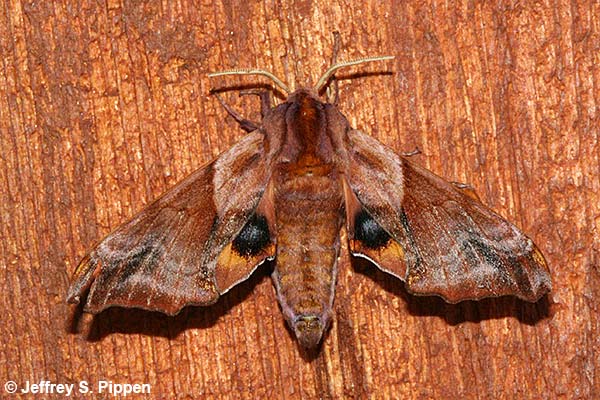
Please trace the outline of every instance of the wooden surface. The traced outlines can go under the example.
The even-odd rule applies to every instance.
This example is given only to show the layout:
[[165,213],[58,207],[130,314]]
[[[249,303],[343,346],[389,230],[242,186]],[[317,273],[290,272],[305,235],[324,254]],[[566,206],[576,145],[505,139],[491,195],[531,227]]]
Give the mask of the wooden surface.
[[[135,2],[31,2],[11,0],[0,6],[0,306],[0,381],[71,383],[87,381],[94,390],[99,381],[151,384],[152,393],[128,398],[394,398],[415,399],[540,398],[589,399],[600,396],[599,296],[600,158],[600,7],[597,2],[415,2],[369,2],[353,9],[350,2]],[[365,263],[341,263],[333,324],[319,353],[307,354],[297,346],[280,313],[266,266],[209,308],[189,308],[175,318],[134,310],[112,309],[94,318],[64,303],[71,272],[94,243],[179,180],[233,144],[244,134],[209,93],[210,88],[267,81],[251,77],[208,80],[207,72],[242,67],[263,67],[292,84],[312,85],[329,64],[334,29],[343,35],[342,59],[387,54],[397,56],[393,62],[366,65],[342,73],[340,108],[354,125],[399,151],[423,150],[412,159],[448,179],[474,185],[482,201],[520,227],[537,243],[550,265],[554,288],[550,295],[535,305],[508,298],[449,305],[437,298],[416,298],[406,293],[402,284]],[[259,101],[227,91],[226,100],[245,115],[258,120]]]

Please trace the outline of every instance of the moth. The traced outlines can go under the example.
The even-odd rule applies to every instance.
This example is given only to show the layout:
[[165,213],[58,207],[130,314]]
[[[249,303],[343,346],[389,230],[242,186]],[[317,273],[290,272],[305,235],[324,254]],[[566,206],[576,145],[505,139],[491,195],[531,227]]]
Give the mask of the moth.
[[100,241],[76,268],[67,301],[78,304],[87,293],[84,311],[98,313],[111,306],[133,307],[176,315],[184,306],[208,306],[251,274],[263,261],[274,260],[272,278],[284,317],[302,346],[312,348],[319,344],[331,321],[340,244],[340,232],[345,224],[351,255],[368,259],[380,269],[405,282],[406,289],[414,295],[437,295],[451,303],[472,299],[511,295],[533,303],[552,288],[545,259],[531,240],[511,224],[483,205],[467,186],[450,183],[397,154],[377,140],[352,127],[333,102],[324,101],[317,95],[333,81],[335,72],[350,65],[391,58],[378,57],[334,64],[313,87],[292,91],[272,74],[261,70],[228,71],[216,74],[258,74],[267,76],[288,95],[286,101],[272,107],[270,91],[260,92],[262,119],[260,124],[244,119],[220,100],[247,133],[237,144],[187,177],[130,220]]

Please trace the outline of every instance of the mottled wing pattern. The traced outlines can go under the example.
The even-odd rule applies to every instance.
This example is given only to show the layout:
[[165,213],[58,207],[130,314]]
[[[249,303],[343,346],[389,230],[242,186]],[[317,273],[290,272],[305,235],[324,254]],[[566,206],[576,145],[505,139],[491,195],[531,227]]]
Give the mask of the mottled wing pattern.
[[274,246],[264,245],[251,251],[239,251],[240,246],[231,245],[241,230],[253,232],[252,218],[269,178],[263,148],[263,134],[254,131],[213,161],[186,178],[141,212],[106,237],[87,255],[76,269],[68,296],[69,302],[78,303],[88,287],[90,288],[85,307],[86,311],[96,313],[110,306],[134,307],[174,314],[187,305],[207,305],[215,302],[219,295],[250,274],[259,263],[274,254]]
[[532,241],[511,224],[480,203],[473,194],[400,157],[376,140],[358,131],[350,131],[348,148],[350,159],[346,193],[351,249],[355,255],[368,257],[382,269],[405,281],[408,290],[413,294],[426,295],[438,295],[450,302],[506,295],[513,295],[528,301],[536,301],[552,287],[544,257]]

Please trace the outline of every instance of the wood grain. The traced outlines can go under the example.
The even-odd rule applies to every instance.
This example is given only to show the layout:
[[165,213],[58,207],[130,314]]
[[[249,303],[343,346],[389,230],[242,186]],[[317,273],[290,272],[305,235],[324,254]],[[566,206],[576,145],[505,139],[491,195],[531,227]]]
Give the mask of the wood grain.
[[[131,398],[462,398],[594,398],[600,396],[599,322],[600,266],[600,117],[600,7],[597,2],[412,2],[370,1],[355,7],[346,2],[155,2],[33,2],[10,0],[0,7],[0,178],[0,303],[4,311],[0,328],[0,383],[49,380],[55,383],[90,382],[149,383],[153,393]],[[329,64],[334,29],[343,37],[342,59],[389,54],[397,57],[389,65],[371,64],[342,73],[340,107],[352,124],[401,152],[422,149],[413,160],[450,180],[470,183],[485,203],[531,235],[548,260],[555,289],[544,301],[534,305],[507,298],[449,305],[439,299],[408,296],[401,283],[365,263],[341,262],[333,324],[319,353],[307,354],[298,347],[279,312],[267,265],[212,307],[186,309],[176,317],[134,310],[111,309],[92,319],[64,302],[70,275],[88,248],[158,195],[238,140],[244,134],[209,93],[210,88],[265,82],[251,77],[208,80],[207,72],[244,67],[264,67],[292,85],[312,85]],[[258,100],[225,92],[227,101],[255,121],[259,117]]]

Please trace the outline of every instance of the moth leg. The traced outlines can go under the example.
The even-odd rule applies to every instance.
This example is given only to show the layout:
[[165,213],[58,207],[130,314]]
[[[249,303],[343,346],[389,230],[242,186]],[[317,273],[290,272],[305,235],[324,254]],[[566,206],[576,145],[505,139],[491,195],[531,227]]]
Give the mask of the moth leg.
[[411,157],[422,153],[421,150],[417,147],[415,147],[414,150],[413,150],[409,152],[401,153],[402,156],[407,157]]
[[340,31],[333,31],[333,35],[334,39],[332,57],[331,65],[335,65],[337,62],[337,57],[339,53],[341,46],[341,36],[339,32]]
[[260,126],[259,124],[244,118],[237,112],[227,104],[225,102],[222,98],[218,93],[214,93],[214,94],[220,103],[225,109],[231,117],[235,119],[241,127],[241,128],[247,132],[251,132],[255,130]]
[[463,183],[452,181],[451,184],[468,196],[477,201],[481,203],[481,201],[475,190],[471,185]]
[[250,89],[246,90],[240,91],[240,95],[255,95],[259,96],[261,103],[261,117],[265,118],[264,117],[268,111],[272,108],[272,92],[270,91],[258,89]]

